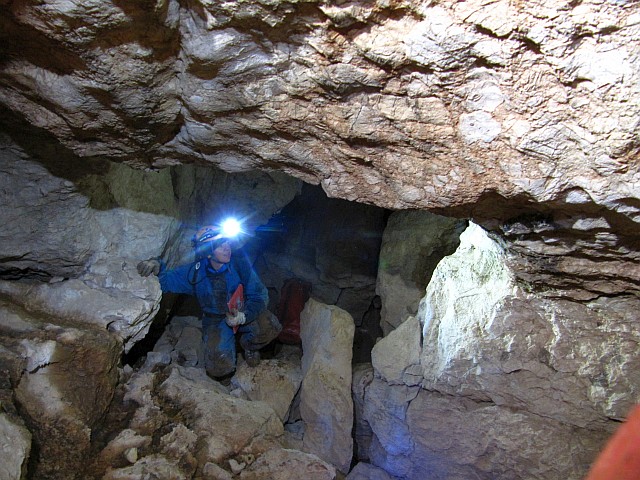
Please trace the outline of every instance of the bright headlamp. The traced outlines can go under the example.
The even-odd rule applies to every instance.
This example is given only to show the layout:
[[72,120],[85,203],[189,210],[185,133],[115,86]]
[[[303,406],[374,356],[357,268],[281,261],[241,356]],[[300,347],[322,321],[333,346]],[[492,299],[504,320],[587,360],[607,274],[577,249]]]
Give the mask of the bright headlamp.
[[242,229],[240,222],[234,218],[227,218],[220,224],[221,230],[221,237],[228,238],[233,238],[237,236],[241,233]]

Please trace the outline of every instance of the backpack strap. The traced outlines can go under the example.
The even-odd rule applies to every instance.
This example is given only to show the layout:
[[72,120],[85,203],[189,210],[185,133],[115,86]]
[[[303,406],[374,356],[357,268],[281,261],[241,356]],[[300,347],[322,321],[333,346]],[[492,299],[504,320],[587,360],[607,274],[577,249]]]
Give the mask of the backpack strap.
[[202,260],[199,260],[192,265],[193,271],[192,277],[189,281],[189,282],[192,286],[193,290],[193,295],[196,299],[197,297],[196,290],[196,286],[198,282],[197,280],[200,268],[201,268],[202,264]]
[[238,249],[232,256],[232,264],[240,276],[240,280],[246,290],[251,274],[251,266],[248,258],[246,252],[242,249]]

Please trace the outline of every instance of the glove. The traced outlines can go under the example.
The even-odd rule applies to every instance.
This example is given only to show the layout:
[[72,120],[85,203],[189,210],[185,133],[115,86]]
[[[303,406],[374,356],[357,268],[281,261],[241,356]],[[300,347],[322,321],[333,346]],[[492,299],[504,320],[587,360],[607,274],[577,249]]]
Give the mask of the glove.
[[231,314],[227,314],[226,321],[227,325],[230,327],[237,327],[237,326],[245,324],[246,320],[246,315],[242,312],[238,312],[234,315]]
[[158,275],[160,270],[160,262],[155,259],[148,259],[150,260],[141,261],[137,266],[137,270],[140,275],[147,278],[150,274]]

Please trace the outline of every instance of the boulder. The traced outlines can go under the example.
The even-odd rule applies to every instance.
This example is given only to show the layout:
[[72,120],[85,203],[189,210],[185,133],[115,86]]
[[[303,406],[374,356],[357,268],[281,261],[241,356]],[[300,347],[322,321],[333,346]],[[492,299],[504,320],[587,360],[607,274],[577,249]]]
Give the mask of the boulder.
[[355,328],[352,317],[346,312],[338,307],[325,305],[311,298],[306,304],[301,316],[301,335],[303,352],[302,363],[302,372],[303,378],[300,395],[300,413],[305,425],[303,444],[304,450],[314,454],[336,466],[339,471],[347,473],[351,464],[353,453],[353,441],[351,435],[353,424],[353,401],[351,395],[352,370],[351,365],[353,336]]
[[17,454],[6,466],[14,468],[26,461],[30,451],[38,450],[38,461],[34,465],[33,475],[43,479],[53,475],[60,475],[70,479],[77,478],[90,449],[93,429],[98,427],[114,396],[118,377],[118,365],[122,346],[118,339],[102,330],[88,325],[75,325],[59,318],[35,315],[10,303],[0,301],[0,339],[2,344],[0,364],[11,380],[11,391],[3,384],[2,396],[11,402],[2,405],[8,411],[19,412],[29,435],[16,424],[4,432],[13,434]]
[[232,386],[240,389],[249,400],[265,402],[273,408],[282,423],[287,421],[290,407],[294,398],[300,387],[302,380],[302,373],[300,364],[289,361],[285,359],[273,358],[275,359],[264,359],[255,367],[250,367],[244,362],[240,363],[231,381]]
[[367,463],[360,462],[350,471],[345,480],[394,480],[392,476],[382,469]]
[[[374,434],[369,450],[370,461],[395,476],[414,479],[427,470],[434,479],[501,478],[520,479],[583,478],[599,449],[616,425],[610,418],[623,418],[633,405],[640,385],[637,376],[621,373],[635,365],[639,331],[631,326],[631,317],[624,313],[633,299],[626,297],[581,303],[564,299],[554,300],[525,291],[509,270],[508,252],[473,223],[462,235],[458,250],[439,264],[419,308],[419,329],[410,320],[379,342],[373,354],[375,378],[366,389],[364,415]],[[412,346],[403,354],[402,343]],[[415,351],[420,351],[416,366]],[[617,332],[613,337],[604,332]]]
[[295,480],[301,477],[305,479],[314,480],[334,480],[336,477],[336,469],[329,463],[322,460],[315,455],[294,450],[286,449],[273,449],[266,452],[240,474],[239,479],[244,480]]
[[170,402],[177,407],[192,413],[192,418],[186,426],[198,436],[198,449],[195,454],[201,464],[209,462],[218,463],[228,458],[249,444],[258,435],[277,437],[283,434],[283,426],[273,409],[264,402],[253,402],[236,398],[210,387],[217,382],[209,379],[203,369],[195,369],[191,367],[176,367],[171,369],[169,377],[160,385],[158,393],[164,401]]

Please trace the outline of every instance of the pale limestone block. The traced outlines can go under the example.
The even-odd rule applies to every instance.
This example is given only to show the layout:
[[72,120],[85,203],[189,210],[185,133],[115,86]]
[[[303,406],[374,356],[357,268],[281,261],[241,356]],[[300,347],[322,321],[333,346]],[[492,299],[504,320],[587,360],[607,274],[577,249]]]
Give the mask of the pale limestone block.
[[301,316],[301,335],[303,352],[302,363],[303,378],[300,395],[300,412],[305,425],[303,449],[318,456],[331,463],[341,472],[348,472],[352,457],[353,445],[351,434],[353,423],[353,401],[351,395],[352,372],[351,368],[352,348],[355,327],[352,317],[346,312],[338,307],[325,305],[311,298],[306,304]]

